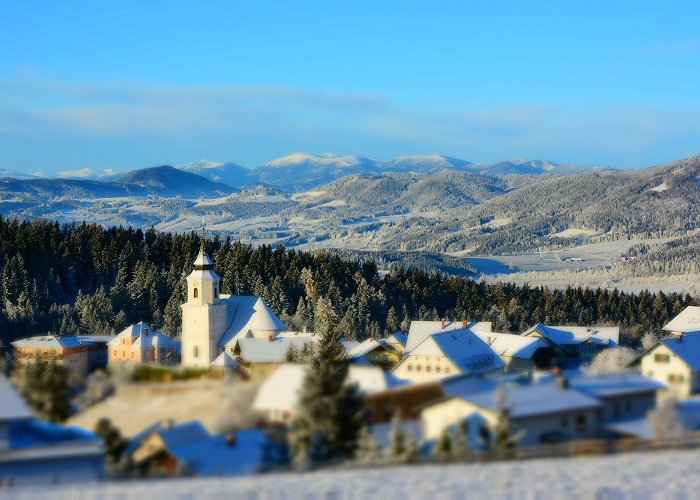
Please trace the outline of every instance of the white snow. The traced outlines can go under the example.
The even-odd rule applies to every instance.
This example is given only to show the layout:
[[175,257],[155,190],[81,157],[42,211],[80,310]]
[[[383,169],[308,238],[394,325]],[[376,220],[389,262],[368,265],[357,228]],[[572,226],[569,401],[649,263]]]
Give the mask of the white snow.
[[1,490],[0,498],[192,498],[196,497],[277,498],[380,498],[384,500],[410,498],[534,498],[538,499],[569,498],[694,498],[700,486],[700,450],[653,453],[633,453],[614,456],[551,459],[471,465],[439,465],[310,472],[223,478],[189,478],[168,480],[84,483],[74,485]]

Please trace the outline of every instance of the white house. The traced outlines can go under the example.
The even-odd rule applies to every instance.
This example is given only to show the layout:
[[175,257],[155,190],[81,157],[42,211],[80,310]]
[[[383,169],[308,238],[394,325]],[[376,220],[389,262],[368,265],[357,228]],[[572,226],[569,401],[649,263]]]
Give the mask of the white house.
[[[298,393],[302,385],[305,374],[305,366],[300,364],[286,363],[280,367],[262,383],[253,404],[253,409],[260,412],[268,422],[285,423],[292,418],[298,398]],[[371,394],[375,392],[386,390],[402,383],[378,367],[370,365],[349,365],[348,383],[356,383],[364,394]]]
[[550,367],[552,354],[547,342],[540,338],[534,337],[526,337],[519,335],[503,333],[477,331],[473,332],[486,343],[504,362],[509,371],[545,369]]
[[479,374],[496,371],[505,367],[505,362],[474,332],[468,328],[446,329],[439,333],[427,334],[420,344],[412,348],[392,370],[393,374],[400,378],[418,382],[428,381],[465,373]]
[[220,279],[214,270],[214,264],[202,246],[194,264],[194,269],[187,279],[188,294],[186,303],[182,304],[182,365],[192,367],[207,367],[224,351],[233,354],[239,339],[248,338],[271,339],[286,329],[285,325],[264,302],[260,297],[252,296],[224,295],[220,293]]
[[550,326],[539,323],[520,335],[527,337],[535,337],[543,339],[553,350],[556,361],[562,367],[573,367],[589,361],[601,350],[619,345],[619,327],[608,327],[592,326],[588,327],[566,326]]
[[457,329],[469,328],[473,331],[486,332],[492,332],[492,322],[445,321],[411,321],[409,330],[405,344],[405,352],[408,353],[422,343],[426,338],[435,333],[445,331],[449,331]]

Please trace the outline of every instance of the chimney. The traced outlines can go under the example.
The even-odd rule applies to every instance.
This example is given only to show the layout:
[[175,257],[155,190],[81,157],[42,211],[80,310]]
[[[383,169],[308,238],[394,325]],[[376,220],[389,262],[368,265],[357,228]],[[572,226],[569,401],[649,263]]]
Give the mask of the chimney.
[[679,332],[678,339],[679,342],[682,342],[684,337],[684,332]]
[[446,320],[442,320],[441,323],[441,329],[445,329],[446,325]]
[[556,384],[558,388],[563,389],[568,389],[569,387],[569,380],[567,377],[559,375],[556,379]]
[[232,447],[236,445],[236,437],[234,433],[233,432],[229,432],[226,436],[226,442],[228,446]]
[[557,366],[556,366],[552,368],[552,374],[556,377],[560,377],[562,373],[561,372],[561,368]]
[[463,320],[462,323],[462,327],[465,328],[468,326],[468,322],[467,320]]
[[271,342],[273,341],[273,336],[271,335],[268,336],[268,341]]

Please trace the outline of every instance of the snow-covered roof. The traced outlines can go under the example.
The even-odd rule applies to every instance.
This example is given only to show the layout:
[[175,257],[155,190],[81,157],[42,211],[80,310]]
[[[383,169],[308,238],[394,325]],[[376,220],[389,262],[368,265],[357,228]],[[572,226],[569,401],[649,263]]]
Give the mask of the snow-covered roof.
[[170,347],[177,348],[178,342],[172,339],[163,333],[159,331],[152,329],[151,325],[142,321],[136,324],[131,325],[126,328],[110,341],[107,345],[120,345],[121,339],[125,337],[138,337],[131,346],[143,349],[154,347]]
[[484,373],[505,367],[505,363],[484,341],[468,328],[461,328],[431,335],[412,351],[411,354],[433,356],[444,356],[450,359],[459,369],[463,373]]
[[224,351],[217,356],[211,364],[211,366],[218,367],[230,368],[238,366],[238,364],[234,357],[228,353]]
[[569,378],[569,386],[592,397],[601,398],[628,395],[653,391],[666,387],[663,383],[647,377],[636,371],[625,371],[621,372],[600,374],[581,374]]
[[[257,410],[277,410],[287,412],[292,412],[297,401],[298,393],[302,385],[305,374],[305,364],[285,363],[272,373],[262,384],[252,407]],[[368,394],[389,389],[402,383],[392,375],[384,372],[381,368],[369,365],[349,365],[348,382],[358,384],[360,390]]]
[[[221,300],[227,302],[227,315],[228,327],[219,341],[218,346],[221,348],[232,347],[238,339],[246,337],[248,333],[254,330],[260,330],[274,332],[287,330],[286,325],[280,320],[258,296],[228,295],[221,295]],[[257,328],[257,326],[263,326],[266,328]]]
[[491,322],[469,322],[457,321],[459,322],[449,321],[445,322],[439,321],[412,321],[410,326],[406,343],[406,352],[409,352],[419,345],[429,336],[434,333],[464,328],[466,327],[476,331],[490,332],[492,328]]
[[206,252],[202,246],[193,264],[195,269],[200,268],[212,268],[214,264],[209,256]]
[[0,421],[7,421],[32,418],[35,416],[26,403],[8,379],[4,375],[0,374]]
[[[160,436],[169,452],[176,456],[186,469],[198,475],[210,476],[215,475],[250,474],[255,472],[261,461],[263,447],[267,439],[266,435],[259,429],[245,429],[234,434],[236,440],[234,446],[228,443],[225,435],[211,435],[198,419],[177,424],[152,426],[139,434],[139,445],[142,440],[155,433]],[[129,451],[133,453],[138,448],[132,446]],[[146,454],[141,459],[146,459],[150,455]]]
[[535,332],[555,343],[562,346],[580,344],[587,341],[600,345],[614,346],[619,344],[619,327],[600,327],[596,326],[586,327],[564,326],[548,326],[538,322],[537,324],[522,334],[522,336],[532,336]]
[[379,348],[387,349],[393,352],[395,351],[391,346],[386,339],[368,339],[353,348],[348,350],[348,354],[349,358],[358,358],[363,356]]
[[[544,382],[523,385],[519,384],[505,384],[504,389],[510,418],[521,418],[593,408],[603,406],[598,400],[574,389],[560,387],[554,382]],[[498,410],[497,399],[497,390],[493,389],[463,396],[464,399],[480,407],[493,411]]]
[[693,333],[687,334],[682,337],[673,337],[661,340],[660,343],[665,346],[695,371],[700,371],[700,332]]
[[267,339],[255,338],[243,338],[239,339],[238,343],[240,350],[240,356],[246,363],[283,362],[286,354],[292,345],[296,350],[301,350],[305,345],[315,341],[315,337],[286,337],[284,338],[276,338],[271,341]]
[[393,334],[388,337],[389,342],[396,342],[400,344],[405,347],[406,346],[408,337],[407,334],[400,330],[393,333]]
[[525,359],[531,359],[539,347],[547,347],[547,343],[540,338],[534,337],[525,337],[520,335],[490,332],[492,333],[475,331],[474,333],[491,347],[492,350],[501,357],[513,357]]
[[696,306],[689,306],[679,313],[679,314],[663,327],[663,330],[674,332],[687,332],[700,330],[700,307]]
[[13,341],[12,344],[15,348],[28,348],[51,349],[59,350],[60,349],[78,347],[82,345],[79,337],[71,336],[62,336],[47,335],[43,336],[37,336]]

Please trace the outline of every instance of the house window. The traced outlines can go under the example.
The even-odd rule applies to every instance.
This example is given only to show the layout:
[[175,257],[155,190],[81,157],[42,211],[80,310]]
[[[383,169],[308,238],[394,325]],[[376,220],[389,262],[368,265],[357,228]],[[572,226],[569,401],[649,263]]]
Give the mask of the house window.
[[193,298],[198,298],[198,290],[199,289],[195,288],[193,290]]
[[417,365],[416,366],[416,371],[419,372],[420,372],[422,368],[420,364],[419,364]]
[[654,355],[655,362],[660,363],[670,363],[670,354],[662,354],[658,353]]
[[431,372],[431,365],[427,365],[426,368],[426,372]]
[[198,357],[199,353],[199,351],[198,346],[194,346],[193,349],[193,357]]
[[436,366],[436,373],[440,373],[441,372],[441,368],[440,366]]
[[577,416],[576,421],[576,428],[579,433],[584,433],[586,430],[586,416],[582,414],[581,414]]
[[116,358],[117,354],[117,350],[114,350],[113,353],[113,354]]
[[407,371],[409,371],[409,372],[413,370],[413,366],[410,364],[408,364],[407,367]]
[[678,381],[681,383],[683,383],[685,380],[684,374],[680,374],[678,377]]
[[218,298],[218,288],[216,285],[214,288],[214,298]]
[[632,402],[629,400],[628,399],[625,403],[625,410],[627,411],[631,411],[632,409]]
[[445,373],[450,373],[451,370],[450,367],[446,367],[445,369]]
[[134,353],[132,350],[131,355],[132,360],[134,357]]
[[675,374],[670,374],[669,373],[668,378],[669,383],[674,383],[676,381],[676,377]]
[[568,416],[565,415],[561,417],[561,427],[563,428],[567,428],[568,426]]

